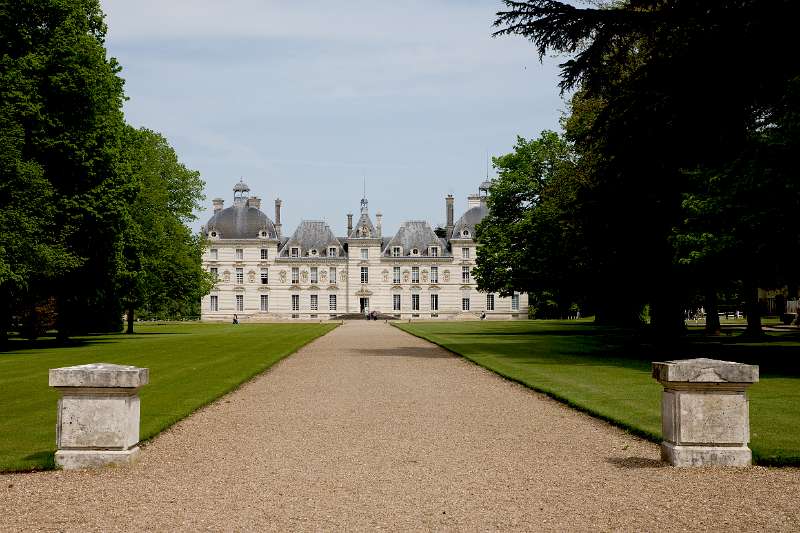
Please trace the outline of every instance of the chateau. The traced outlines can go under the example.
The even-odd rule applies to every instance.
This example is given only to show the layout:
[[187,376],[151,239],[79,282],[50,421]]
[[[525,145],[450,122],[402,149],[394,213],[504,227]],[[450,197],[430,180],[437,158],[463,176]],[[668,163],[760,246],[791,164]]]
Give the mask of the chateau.
[[454,223],[454,197],[446,196],[446,237],[439,237],[428,222],[414,220],[403,223],[395,235],[383,236],[382,215],[376,212],[374,224],[369,212],[367,199],[361,199],[360,216],[354,225],[352,213],[347,215],[347,236],[337,238],[325,221],[303,220],[291,235],[284,237],[281,222],[281,200],[276,198],[274,221],[261,211],[261,199],[250,195],[250,188],[241,181],[234,186],[233,206],[225,208],[223,199],[213,199],[214,214],[203,228],[209,244],[203,258],[204,267],[217,276],[218,284],[202,301],[202,321],[231,321],[235,313],[240,320],[251,321],[285,319],[334,319],[342,316],[373,311],[403,319],[477,319],[485,312],[486,318],[527,319],[527,294],[518,294],[504,299],[495,294],[479,292],[472,274],[476,259],[475,226],[487,213],[485,201],[490,183],[484,181],[477,194],[469,195],[467,211]]

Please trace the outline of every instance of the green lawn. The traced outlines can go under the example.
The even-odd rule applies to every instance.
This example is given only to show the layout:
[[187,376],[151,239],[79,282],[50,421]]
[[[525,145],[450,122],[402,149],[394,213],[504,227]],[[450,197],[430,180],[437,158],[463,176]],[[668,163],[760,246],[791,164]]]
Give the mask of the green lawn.
[[484,367],[654,441],[660,441],[660,395],[662,388],[650,375],[652,361],[705,356],[760,365],[761,381],[749,389],[751,429],[751,445],[756,463],[776,465],[800,465],[800,332],[771,333],[766,342],[749,343],[733,333],[719,337],[705,337],[700,330],[692,330],[685,340],[667,346],[626,330],[598,326],[585,321],[486,322],[421,322],[396,324],[399,328],[429,340],[465,357]]
[[48,387],[48,369],[94,362],[104,362],[149,367],[151,383],[141,389],[141,439],[149,439],[176,422],[263,371],[282,358],[336,326],[329,324],[243,324],[238,326],[218,324],[191,324],[157,325],[137,325],[137,334],[129,336],[123,334],[81,337],[70,347],[56,347],[50,339],[36,342],[13,341],[11,351],[0,352],[0,471],[54,468],[56,405],[59,393]]

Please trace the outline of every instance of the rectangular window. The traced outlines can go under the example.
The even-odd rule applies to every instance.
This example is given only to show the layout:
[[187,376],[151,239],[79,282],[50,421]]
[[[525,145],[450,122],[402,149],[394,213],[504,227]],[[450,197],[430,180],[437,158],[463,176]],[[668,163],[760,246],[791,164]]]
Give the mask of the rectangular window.
[[210,270],[211,275],[212,275],[215,280],[218,279],[218,268],[216,267],[211,267]]
[[318,267],[311,267],[310,272],[310,281],[313,285],[318,283]]
[[214,261],[218,260],[218,249],[210,249],[210,260],[214,260]]
[[299,257],[299,248],[297,247],[292,247],[290,250],[290,255],[292,258],[296,258]]
[[239,311],[244,311],[244,296],[242,295],[236,295],[236,310]]
[[391,253],[392,257],[399,257],[401,254],[401,248],[397,246],[393,247]]
[[369,256],[369,249],[367,248],[361,248],[360,251],[360,256],[362,260],[367,260]]
[[465,259],[469,259],[470,257],[470,249],[466,247],[464,248],[462,248],[462,258]]
[[494,311],[495,307],[495,303],[494,294],[487,294],[486,297],[486,310],[489,311]]
[[412,283],[418,284],[419,282],[419,267],[412,267]]
[[330,267],[329,270],[329,278],[330,284],[336,285],[337,281],[337,272],[335,267]]
[[291,298],[291,310],[294,311],[299,311],[299,295],[292,295]]
[[399,284],[401,279],[401,271],[399,266],[395,266],[394,268],[393,266],[393,283],[395,284]]
[[393,310],[395,311],[399,311],[401,307],[401,295],[399,294],[394,294],[393,297]]
[[294,284],[298,284],[299,282],[299,267],[292,267],[291,272],[291,283]]
[[318,295],[314,294],[310,295],[310,310],[313,311],[317,311],[318,309]]
[[438,257],[439,255],[438,251],[438,247],[434,246],[430,248],[430,256],[433,257]]
[[438,267],[436,266],[432,266],[431,268],[430,275],[430,279],[432,284],[437,284],[438,282]]
[[337,248],[335,247],[330,247],[328,250],[328,256],[331,257],[336,257],[337,255]]
[[520,294],[516,293],[512,295],[511,306],[512,310],[517,311],[519,310],[519,295]]
[[368,267],[361,267],[360,270],[360,280],[362,284],[365,284],[369,282]]
[[210,310],[213,311],[218,311],[218,296],[214,295],[213,294],[210,298]]
[[243,268],[236,268],[236,283],[239,284],[243,284],[244,280],[243,272]]
[[268,249],[261,248],[260,253],[261,260],[265,260],[268,259]]
[[419,311],[420,301],[419,294],[412,294],[411,297],[412,307],[412,311]]
[[470,283],[470,267],[466,266],[462,266],[462,283]]
[[267,283],[268,285],[268,269],[264,268],[262,268],[260,274],[261,283],[266,285]]
[[431,294],[430,297],[430,310],[433,311],[438,311],[438,294]]
[[470,298],[466,297],[462,299],[462,310],[465,311],[469,311],[470,309]]
[[260,311],[265,312],[269,310],[268,299],[268,295],[260,295]]
[[242,261],[243,259],[243,249],[241,249],[237,248],[236,250],[235,248],[235,260],[238,261]]
[[336,311],[337,309],[337,296],[335,295],[329,295],[329,310],[332,311]]

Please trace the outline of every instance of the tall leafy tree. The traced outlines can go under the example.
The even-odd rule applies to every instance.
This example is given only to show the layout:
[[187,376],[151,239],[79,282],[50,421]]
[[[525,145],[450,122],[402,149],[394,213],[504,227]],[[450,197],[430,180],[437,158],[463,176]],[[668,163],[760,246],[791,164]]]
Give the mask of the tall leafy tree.
[[[3,203],[3,258],[0,262],[0,286],[11,301],[21,302],[25,297],[56,296],[58,301],[59,330],[63,337],[72,331],[118,327],[119,308],[114,291],[114,276],[120,260],[125,207],[133,192],[127,177],[118,167],[124,122],[122,112],[123,84],[116,61],[107,57],[104,42],[106,30],[98,0],[16,0],[0,2],[0,141],[2,148],[0,198]],[[4,309],[2,329],[8,329],[9,311]]]
[[579,274],[583,258],[572,208],[580,179],[572,146],[562,137],[553,131],[543,131],[539,138],[530,140],[519,137],[512,153],[494,158],[494,165],[498,172],[498,178],[493,182],[488,200],[489,213],[477,227],[478,253],[475,275],[480,288],[507,296],[516,291],[525,292],[542,302],[552,301],[552,315],[565,316],[568,312],[570,304],[582,298]]
[[126,132],[125,159],[136,186],[136,195],[131,204],[125,230],[124,262],[118,279],[120,293],[127,315],[127,333],[133,333],[136,309],[143,309],[155,316],[186,316],[198,300],[210,290],[213,280],[202,268],[201,258],[203,243],[201,236],[192,234],[186,223],[196,218],[194,212],[199,208],[204,184],[198,172],[187,169],[179,160],[175,152],[163,136],[153,131],[128,127]]
[[[586,9],[551,0],[535,0],[527,2],[505,1],[508,10],[498,14],[499,34],[519,34],[532,40],[540,55],[555,53],[571,55],[562,65],[562,89],[580,89],[588,100],[603,102],[601,109],[578,145],[593,154],[591,186],[579,195],[584,220],[593,221],[585,227],[600,285],[613,287],[633,305],[650,301],[654,325],[666,333],[681,331],[687,271],[675,257],[672,234],[683,219],[684,195],[695,187],[691,174],[699,172],[707,175],[726,168],[731,169],[749,153],[753,141],[799,71],[798,58],[791,56],[780,62],[764,61],[778,50],[792,49],[796,8],[791,1],[739,0],[634,0]],[[740,173],[747,165],[737,165]]]

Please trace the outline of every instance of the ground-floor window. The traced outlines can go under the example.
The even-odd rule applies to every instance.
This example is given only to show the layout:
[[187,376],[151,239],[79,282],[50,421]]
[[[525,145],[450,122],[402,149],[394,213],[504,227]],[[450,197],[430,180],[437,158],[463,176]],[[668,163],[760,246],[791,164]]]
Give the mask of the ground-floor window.
[[512,310],[517,311],[519,310],[519,295],[520,294],[516,293],[512,295],[511,306]]
[[401,307],[401,295],[399,294],[394,294],[393,297],[393,310],[395,311],[399,311]]
[[267,311],[269,310],[268,301],[268,295],[260,295],[260,310],[263,311]]
[[242,295],[236,295],[236,310],[239,311],[244,311],[244,296]]
[[431,294],[430,297],[430,307],[431,311],[438,311],[438,294]]
[[418,311],[420,306],[420,299],[418,294],[412,294],[411,298],[412,304],[412,311]]
[[469,311],[470,309],[470,299],[469,297],[466,297],[462,298],[462,310],[465,311]]
[[489,311],[494,311],[495,307],[495,305],[494,294],[487,294],[486,297],[486,310]]
[[218,296],[214,295],[213,294],[210,298],[210,310],[213,311],[218,311]]
[[318,309],[318,295],[312,294],[314,295],[310,295],[310,310],[315,311],[319,310]]
[[333,311],[337,310],[337,296],[335,295],[329,295],[329,310]]
[[292,295],[291,298],[291,307],[292,311],[299,311],[299,295]]

